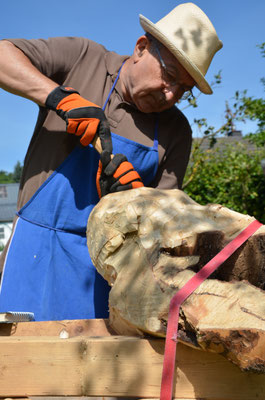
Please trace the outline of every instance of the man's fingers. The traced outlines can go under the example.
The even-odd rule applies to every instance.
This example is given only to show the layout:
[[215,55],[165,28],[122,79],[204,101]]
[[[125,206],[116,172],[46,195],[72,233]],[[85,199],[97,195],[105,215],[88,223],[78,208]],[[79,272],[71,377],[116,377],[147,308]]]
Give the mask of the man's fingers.
[[116,170],[117,172],[117,170],[122,163],[127,161],[127,159],[125,155],[121,154],[116,154],[112,159],[108,165],[106,167],[104,171],[107,176],[115,175],[114,174]]
[[[84,146],[85,146],[89,145],[92,141],[97,131],[100,121],[97,119],[91,119],[88,121],[86,121],[86,128],[84,133],[80,140],[80,143]],[[81,131],[82,129],[85,125],[83,122],[79,124],[82,125],[80,128]]]
[[110,189],[110,193],[118,192],[132,189],[137,188],[144,187],[143,182],[140,180],[136,181],[134,181],[125,185],[122,185],[118,182],[117,182],[113,185],[112,185]]
[[98,188],[98,192],[100,197],[110,193],[127,190],[144,186],[140,176],[131,163],[127,159],[125,155],[121,154],[116,154],[111,160],[111,154],[107,152],[103,152],[100,157],[101,161],[100,172],[98,175],[97,181],[99,182],[100,190]]

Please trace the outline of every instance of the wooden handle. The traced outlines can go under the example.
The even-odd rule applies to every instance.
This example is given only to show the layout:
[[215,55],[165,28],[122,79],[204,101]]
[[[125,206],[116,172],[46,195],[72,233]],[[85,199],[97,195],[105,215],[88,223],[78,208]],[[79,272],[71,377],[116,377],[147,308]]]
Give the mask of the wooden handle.
[[100,139],[101,138],[97,135],[96,134],[92,142],[93,147],[97,150],[100,155],[102,152],[102,148]]
[[[102,148],[100,139],[101,138],[97,135],[96,134],[92,142],[93,147],[94,147],[100,155],[102,152]],[[113,153],[112,155],[111,153],[111,160],[114,156]]]

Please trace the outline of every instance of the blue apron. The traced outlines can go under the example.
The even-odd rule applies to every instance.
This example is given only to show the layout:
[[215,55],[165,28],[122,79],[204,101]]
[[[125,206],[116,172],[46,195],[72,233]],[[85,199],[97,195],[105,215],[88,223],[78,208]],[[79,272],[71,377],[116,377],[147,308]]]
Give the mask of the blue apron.
[[[108,296],[110,288],[107,283],[98,273],[93,265],[88,252],[86,240],[86,227],[89,215],[93,208],[99,201],[95,183],[99,157],[95,149],[90,145],[86,147],[77,146],[59,167],[42,185],[28,202],[20,209],[6,257],[2,279],[0,295],[0,312],[11,311],[27,311],[34,312],[36,321],[52,320],[108,318]],[[148,147],[112,133],[113,149],[113,154],[124,153],[138,172],[146,187],[152,182],[156,174],[158,165],[158,122],[155,129],[155,138],[153,147]],[[118,75],[103,108],[104,110],[118,79]]]

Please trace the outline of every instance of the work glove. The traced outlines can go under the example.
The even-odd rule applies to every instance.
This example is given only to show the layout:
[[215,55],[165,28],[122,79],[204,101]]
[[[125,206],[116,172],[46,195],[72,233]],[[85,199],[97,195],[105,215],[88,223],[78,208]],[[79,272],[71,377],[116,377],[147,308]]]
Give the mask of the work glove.
[[80,143],[84,146],[89,145],[93,140],[95,135],[98,134],[100,138],[103,151],[106,151],[112,154],[112,141],[109,126],[103,110],[95,104],[81,97],[77,91],[70,87],[58,86],[49,94],[45,104],[47,108],[55,111],[66,123],[66,131],[69,133],[80,137]]
[[131,163],[127,159],[125,155],[121,154],[116,154],[111,160],[111,154],[104,150],[101,154],[99,164],[96,181],[98,194],[100,198],[106,194],[111,193],[142,187],[144,186],[140,176]]

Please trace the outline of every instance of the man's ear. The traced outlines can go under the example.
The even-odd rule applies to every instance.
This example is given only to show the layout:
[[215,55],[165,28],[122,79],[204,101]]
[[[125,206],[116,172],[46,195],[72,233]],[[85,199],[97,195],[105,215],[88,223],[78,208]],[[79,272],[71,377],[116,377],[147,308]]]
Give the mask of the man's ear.
[[139,37],[136,43],[134,50],[134,55],[137,57],[141,57],[144,53],[145,51],[149,49],[150,45],[150,43],[148,39],[145,35],[141,35],[143,36]]

